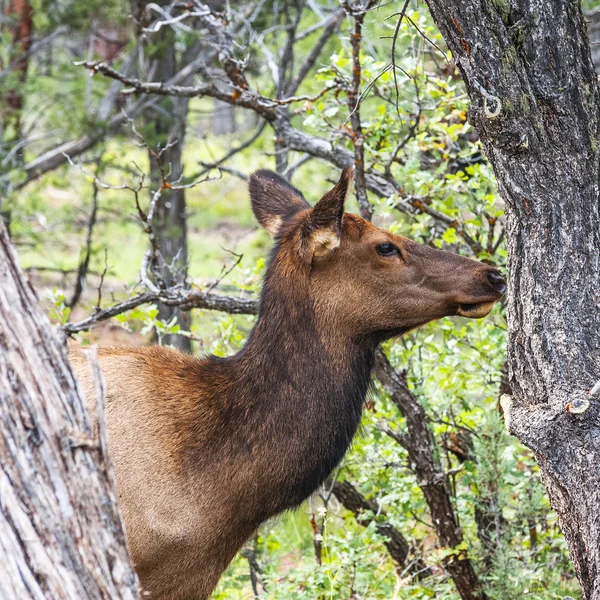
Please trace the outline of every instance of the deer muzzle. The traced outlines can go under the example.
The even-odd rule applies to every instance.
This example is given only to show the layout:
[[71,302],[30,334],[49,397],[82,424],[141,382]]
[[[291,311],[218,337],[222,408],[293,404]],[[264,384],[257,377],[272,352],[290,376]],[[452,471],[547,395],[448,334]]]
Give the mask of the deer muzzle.
[[505,281],[501,274],[496,269],[488,269],[486,279],[490,289],[490,297],[483,299],[480,301],[469,303],[460,303],[457,310],[457,315],[469,318],[481,318],[488,315],[497,301],[503,296],[506,291],[507,286]]

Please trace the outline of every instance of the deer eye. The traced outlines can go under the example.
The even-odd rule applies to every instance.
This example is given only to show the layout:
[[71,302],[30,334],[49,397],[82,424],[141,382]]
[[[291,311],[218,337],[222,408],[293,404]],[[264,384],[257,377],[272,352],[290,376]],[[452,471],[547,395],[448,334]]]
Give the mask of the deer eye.
[[379,244],[376,248],[377,253],[381,256],[387,257],[395,255],[401,256],[401,252],[397,246],[391,243],[382,243],[384,244]]

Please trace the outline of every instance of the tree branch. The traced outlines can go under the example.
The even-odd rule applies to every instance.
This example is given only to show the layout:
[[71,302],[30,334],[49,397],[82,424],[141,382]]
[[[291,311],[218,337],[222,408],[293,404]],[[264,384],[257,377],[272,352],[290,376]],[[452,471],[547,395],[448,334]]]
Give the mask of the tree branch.
[[80,321],[63,325],[61,329],[67,336],[82,331],[87,331],[98,323],[133,309],[144,304],[162,303],[171,306],[176,306],[184,310],[195,308],[220,311],[232,314],[258,314],[258,303],[256,299],[225,296],[198,290],[171,288],[169,289],[142,293],[105,309],[98,309],[90,316]]
[[[349,481],[335,482],[333,492],[336,497],[346,509],[353,513],[358,523],[365,527],[375,520],[377,532],[388,540],[384,543],[391,557],[402,570],[406,569],[414,575],[425,572],[426,567],[420,559],[414,559],[407,565],[410,548],[409,544],[400,531],[388,522],[386,513],[374,502],[365,498]],[[373,513],[377,517],[370,517],[366,515],[367,511]]]
[[[286,89],[286,96],[293,96],[296,92],[301,84],[316,62],[327,42],[331,37],[339,28],[343,20],[345,14],[342,8],[338,8],[329,16],[325,24],[322,32],[315,44],[308,55],[304,60],[297,74],[289,83]],[[295,39],[302,39],[298,37]]]
[[[424,408],[410,390],[404,378],[396,372],[381,349],[376,352],[375,373],[406,420],[407,433],[402,439],[407,450],[411,469],[415,472],[419,484],[429,508],[432,520],[441,545],[446,548],[455,548],[463,542],[463,536],[455,514],[447,484],[447,477],[438,466],[436,459],[435,444]],[[449,555],[446,565],[460,595],[463,600],[483,600],[487,598],[466,552],[458,551]]]

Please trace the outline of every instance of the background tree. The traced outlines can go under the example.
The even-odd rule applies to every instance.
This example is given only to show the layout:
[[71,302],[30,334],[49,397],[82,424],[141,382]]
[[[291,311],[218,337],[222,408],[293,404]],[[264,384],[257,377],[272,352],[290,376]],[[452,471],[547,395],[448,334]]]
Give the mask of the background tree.
[[[7,37],[8,51],[5,64],[0,56],[0,69],[9,71],[8,82],[2,86],[0,99],[3,107],[0,116],[0,128],[3,144],[8,144],[21,139],[21,112],[23,108],[23,90],[27,75],[29,60],[29,55],[33,39],[33,9],[30,2],[26,0],[8,0],[4,3],[2,18],[4,25],[3,29]],[[15,158],[19,159],[21,152],[15,148]]]
[[[269,242],[255,227],[246,198],[244,177],[255,168],[276,167],[311,198],[317,199],[341,166],[356,166],[356,211],[414,239],[503,265],[505,259],[503,203],[475,132],[467,121],[468,91],[474,93],[473,114],[495,114],[497,89],[485,77],[465,88],[441,35],[422,6],[406,2],[396,5],[308,0],[304,2],[164,3],[128,27],[129,43],[110,63],[97,54],[76,53],[77,66],[63,37],[54,53],[77,93],[68,104],[55,103],[56,112],[80,102],[105,111],[83,128],[51,135],[51,144],[25,146],[25,167],[12,170],[3,181],[12,190],[5,203],[13,209],[13,236],[39,290],[50,297],[46,307],[63,330],[86,343],[144,343],[153,329],[161,340],[180,331],[179,325],[159,317],[160,304],[192,312],[187,337],[197,349],[226,354],[241,346],[256,306],[256,292]],[[553,511],[549,510],[532,453],[507,435],[497,409],[499,391],[506,393],[503,308],[481,323],[447,319],[386,346],[378,361],[376,390],[365,412],[363,432],[339,474],[299,511],[263,528],[226,575],[214,597],[304,598],[309,597],[442,598],[553,598],[580,594]],[[160,284],[169,259],[159,251],[157,209],[168,194],[186,190],[187,245],[191,266],[186,285]],[[186,135],[179,171],[168,155],[168,138],[155,139],[144,125],[157,114],[166,115],[178,100],[188,102]],[[205,50],[161,81],[148,69],[165,36],[175,40],[178,58],[191,40],[200,40]],[[231,106],[241,127],[233,136],[215,136],[212,120],[215,101]],[[530,35],[537,18],[503,22],[504,4],[493,7],[475,6],[513,35]],[[89,285],[75,309],[69,309],[68,292],[84,261],[72,262],[83,246]],[[507,144],[503,161],[520,166],[528,147],[516,151],[502,136],[502,120],[486,117],[494,127],[494,140]],[[160,185],[147,181],[149,148],[164,162]],[[41,88],[25,98],[31,107],[46,85],[34,59],[28,79]],[[511,98],[501,106],[515,118],[525,112]],[[51,123],[44,119],[35,126],[40,136],[51,132]],[[464,33],[463,38],[477,58],[479,49]],[[501,63],[500,75],[507,78],[511,64]],[[451,7],[439,5],[453,25]],[[145,30],[140,62],[140,26]],[[75,4],[61,4],[72,16]],[[533,128],[547,127],[543,119]]]
[[[144,122],[143,131],[148,144],[150,171],[150,196],[163,187],[167,176],[176,182],[183,178],[182,156],[184,147],[189,101],[187,97],[164,98],[160,104],[151,103],[143,112]],[[182,33],[167,27],[162,27],[154,32],[147,25],[152,24],[152,7],[147,7],[145,3],[132,2],[132,7],[138,46],[144,51],[139,66],[140,73],[151,74],[151,79],[158,82],[168,81],[184,68],[189,67],[197,56],[208,50],[188,30]],[[154,216],[154,229],[158,248],[163,260],[162,280],[166,286],[187,286],[187,266],[188,260],[185,188],[176,190],[165,188],[161,193]],[[190,328],[189,314],[176,307],[160,304],[158,316],[160,320],[186,331]],[[166,333],[163,342],[186,352],[192,351],[189,337],[175,333]],[[156,10],[170,6],[168,1],[156,3]],[[158,147],[164,149],[161,157],[156,156]]]

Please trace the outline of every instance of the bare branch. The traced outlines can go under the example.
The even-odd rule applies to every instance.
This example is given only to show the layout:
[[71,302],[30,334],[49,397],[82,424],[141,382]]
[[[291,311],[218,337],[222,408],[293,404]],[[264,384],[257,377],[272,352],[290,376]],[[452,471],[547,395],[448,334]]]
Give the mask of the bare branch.
[[188,97],[211,97],[233,105],[253,110],[268,121],[272,121],[275,117],[274,108],[304,101],[315,102],[333,88],[332,86],[325,87],[315,95],[294,96],[278,99],[271,99],[253,92],[247,87],[239,87],[231,84],[231,92],[220,90],[213,82],[200,84],[193,86],[171,85],[164,82],[143,82],[135,78],[124,75],[106,63],[82,61],[75,64],[88,68],[93,73],[100,73],[105,76],[116,80],[130,87],[130,90],[124,90],[123,93],[139,92],[145,94],[154,94],[163,96]]
[[316,62],[327,42],[331,37],[339,28],[342,22],[344,15],[344,10],[340,8],[332,13],[325,24],[324,29],[311,51],[304,61],[297,74],[289,83],[286,89],[287,96],[293,96],[305,78]]
[[77,275],[74,292],[70,300],[66,302],[66,307],[73,308],[79,301],[84,289],[89,267],[91,256],[91,251],[93,232],[96,220],[98,205],[98,186],[94,181],[93,185],[92,204],[92,209],[88,221],[86,240],[85,252],[77,271]]
[[399,116],[399,90],[397,76],[396,53],[396,44],[402,22],[409,4],[410,0],[405,0],[403,7],[399,14],[400,15],[396,25],[392,39],[391,57],[392,71],[395,85],[396,103],[396,110]]
[[[14,185],[13,189],[18,190],[47,172],[67,162],[67,156],[72,159],[89,150],[108,135],[116,133],[120,128],[128,122],[128,118],[134,118],[150,106],[155,100],[142,97],[132,106],[128,108],[127,114],[120,113],[113,116],[106,125],[100,126],[74,140],[61,144],[55,148],[40,155],[25,165],[25,178]],[[168,86],[177,85],[191,77],[205,66],[206,62],[212,60],[218,52],[212,51],[192,62],[182,69],[168,81],[164,84]]]
[[250,573],[250,578],[255,600],[261,597],[259,589],[259,584],[265,592],[267,588],[265,583],[262,578],[262,570],[257,560],[256,553],[257,537],[255,536],[252,541],[252,544],[241,550],[240,553],[248,562]]
[[97,297],[97,301],[96,305],[95,310],[96,311],[100,310],[102,299],[102,288],[104,283],[104,279],[108,270],[108,250],[106,246],[104,249],[104,267],[102,272],[100,278],[97,289],[98,294]]
[[220,284],[222,280],[226,278],[239,264],[243,258],[243,254],[238,254],[230,250],[225,250],[234,256],[236,260],[228,267],[225,265],[223,265],[221,272],[212,284],[206,289],[206,293],[209,293],[216,287]]
[[177,306],[184,310],[190,310],[196,308],[221,311],[231,314],[244,314],[253,315],[258,313],[258,300],[251,298],[245,298],[221,295],[198,290],[192,290],[175,288],[153,292],[147,292],[139,294],[105,309],[98,309],[90,316],[78,322],[65,324],[61,327],[65,334],[70,335],[82,331],[87,331],[99,323],[126,312],[141,305],[161,303],[171,306]]
[[191,177],[192,180],[197,179],[205,174],[208,170],[217,168],[223,170],[223,164],[240,152],[253,145],[256,140],[261,136],[266,126],[267,122],[263,121],[256,132],[251,137],[240,145],[231,149],[222,157],[212,163],[200,163],[203,168],[202,170]]
[[350,7],[348,2],[341,3],[345,11],[354,17],[354,31],[350,38],[352,50],[352,84],[347,93],[350,118],[352,129],[352,140],[354,147],[355,189],[361,215],[367,220],[371,220],[373,209],[368,200],[365,173],[365,167],[364,148],[365,138],[362,126],[360,110],[361,98],[360,88],[361,84],[361,69],[360,54],[362,38],[362,30],[365,14],[374,3],[374,0],[368,0],[365,5]]
[[390,429],[387,425],[383,424],[378,424],[377,428],[404,448],[408,448],[409,444],[409,441],[406,435],[400,432]]

